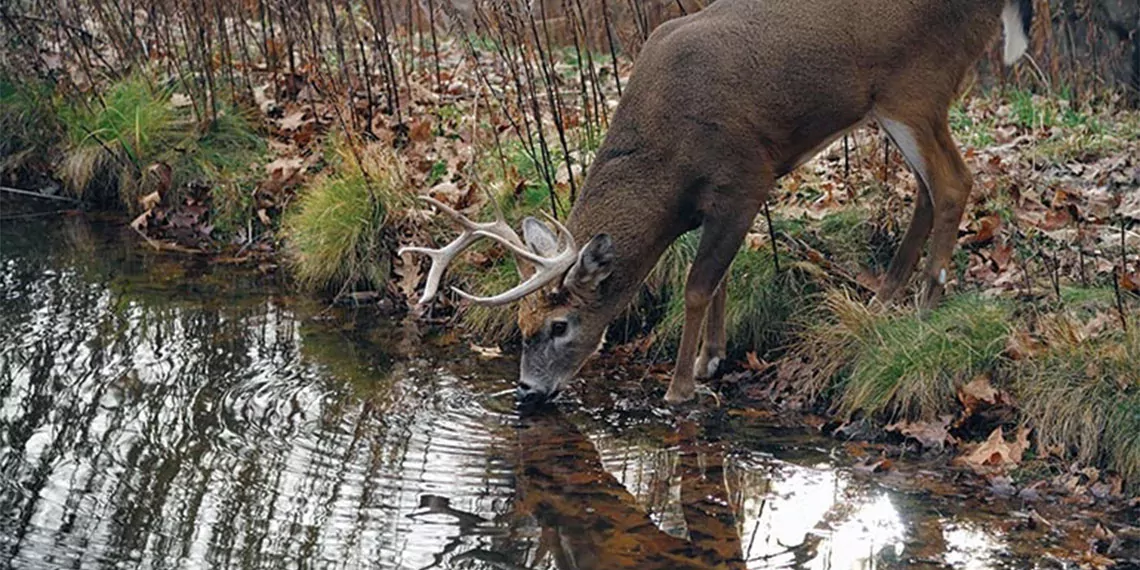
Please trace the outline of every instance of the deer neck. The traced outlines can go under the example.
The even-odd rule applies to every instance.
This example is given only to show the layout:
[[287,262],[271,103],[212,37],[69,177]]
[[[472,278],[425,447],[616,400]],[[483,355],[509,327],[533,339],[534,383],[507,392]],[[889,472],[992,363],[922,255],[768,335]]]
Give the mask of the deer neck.
[[661,166],[662,162],[646,146],[632,153],[608,159],[607,155],[607,143],[599,153],[599,158],[591,167],[585,184],[566,224],[578,243],[587,243],[594,235],[609,234],[617,252],[612,273],[599,295],[599,310],[604,312],[607,319],[612,319],[626,307],[668,246],[680,235],[697,225],[686,221],[686,208],[680,202],[675,182]]

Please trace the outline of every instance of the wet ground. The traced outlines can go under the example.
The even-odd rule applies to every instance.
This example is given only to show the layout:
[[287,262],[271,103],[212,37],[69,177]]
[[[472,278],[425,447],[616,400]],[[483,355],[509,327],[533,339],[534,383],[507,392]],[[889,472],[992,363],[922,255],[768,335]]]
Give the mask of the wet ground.
[[779,427],[764,415],[710,406],[678,413],[662,407],[654,390],[621,391],[622,380],[599,378],[577,385],[559,409],[519,418],[510,396],[516,364],[509,358],[481,358],[460,343],[381,319],[374,310],[332,309],[293,293],[260,272],[149,252],[115,226],[74,218],[2,223],[0,241],[0,568],[382,568],[386,569],[659,568],[1079,568],[1054,554],[1060,547],[1025,506],[886,481],[853,469],[840,443],[802,429]]

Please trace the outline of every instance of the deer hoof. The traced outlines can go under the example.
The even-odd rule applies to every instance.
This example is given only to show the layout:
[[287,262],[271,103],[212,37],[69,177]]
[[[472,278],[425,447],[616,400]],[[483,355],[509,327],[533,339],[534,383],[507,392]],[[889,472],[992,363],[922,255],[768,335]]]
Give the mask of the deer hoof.
[[665,396],[665,401],[670,404],[680,404],[691,400],[695,394],[695,385],[690,384],[690,386],[686,389],[679,389],[675,386],[670,386],[670,387]]

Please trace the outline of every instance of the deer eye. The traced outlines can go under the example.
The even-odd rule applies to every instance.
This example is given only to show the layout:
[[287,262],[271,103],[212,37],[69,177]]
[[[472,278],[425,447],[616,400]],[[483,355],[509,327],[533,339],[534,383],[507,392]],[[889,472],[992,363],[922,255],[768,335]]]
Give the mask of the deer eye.
[[551,323],[551,334],[552,338],[559,338],[563,336],[567,333],[568,329],[568,323],[563,320],[556,320]]

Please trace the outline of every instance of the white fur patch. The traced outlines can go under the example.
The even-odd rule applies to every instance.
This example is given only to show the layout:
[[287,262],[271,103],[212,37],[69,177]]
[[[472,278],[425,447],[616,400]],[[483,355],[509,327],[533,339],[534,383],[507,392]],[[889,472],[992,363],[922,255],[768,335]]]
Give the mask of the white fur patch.
[[924,182],[932,202],[934,198],[931,189],[931,181],[926,161],[911,129],[903,123],[882,115],[875,114],[876,119],[902,153],[908,164],[919,178]]
[[1028,48],[1028,38],[1022,24],[1022,15],[1018,3],[1014,0],[1007,0],[1002,13],[1005,40],[1004,45],[1004,61],[1005,65],[1011,65],[1021,58]]
[[721,362],[721,357],[713,357],[708,361],[706,373],[704,378],[712,378],[716,373],[718,369]]

